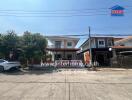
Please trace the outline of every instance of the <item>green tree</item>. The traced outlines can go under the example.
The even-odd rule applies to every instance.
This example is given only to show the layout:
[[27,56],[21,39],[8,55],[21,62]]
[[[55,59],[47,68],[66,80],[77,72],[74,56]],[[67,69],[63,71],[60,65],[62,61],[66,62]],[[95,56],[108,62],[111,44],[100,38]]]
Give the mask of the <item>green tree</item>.
[[32,33],[27,31],[25,32],[24,33],[24,34],[22,38],[22,42],[23,40],[22,44],[22,48],[24,51],[25,56],[24,54],[25,58],[26,56],[27,62],[35,63],[33,62],[35,61],[41,61],[41,60],[43,57],[46,51],[45,49],[47,46],[47,42],[46,38],[39,33],[32,34]]
[[0,34],[0,58],[5,58],[4,52],[5,50],[4,51],[3,40],[3,36],[4,35]]
[[21,36],[16,36],[18,35],[14,32],[16,31],[10,30],[9,32],[8,30],[6,34],[0,34],[0,58],[4,58],[12,60],[18,60],[18,59],[23,62],[26,63],[24,62],[29,62],[29,61],[33,63],[34,61],[38,61],[42,60],[43,57],[47,57],[43,55],[47,54],[46,53],[47,41],[45,37],[39,33],[32,34],[32,33],[27,31]]
[[[2,43],[1,41],[2,51],[1,49],[2,53],[3,54],[4,54],[6,59],[14,59],[13,55],[16,54],[17,50],[17,46],[19,45],[19,39],[16,33],[14,32],[16,31],[10,30],[9,32],[8,30],[6,34],[2,36]],[[12,57],[10,57],[10,56],[12,52]]]

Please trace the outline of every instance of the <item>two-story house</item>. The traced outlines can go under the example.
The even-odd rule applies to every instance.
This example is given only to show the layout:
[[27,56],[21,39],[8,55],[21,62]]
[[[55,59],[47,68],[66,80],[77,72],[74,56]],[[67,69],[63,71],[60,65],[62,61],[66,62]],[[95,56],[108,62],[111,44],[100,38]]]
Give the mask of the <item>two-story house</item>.
[[[112,37],[105,37],[101,36],[103,37],[91,37],[91,46],[92,58],[92,62],[93,62],[97,61],[99,64],[100,65],[109,65],[110,63],[110,59],[112,55],[112,51],[111,51],[112,49],[111,48],[114,44],[114,38]],[[84,57],[85,52],[89,51],[90,46],[90,42],[89,44],[90,39],[88,39],[78,48],[80,48],[80,52],[78,54],[79,58],[83,59],[84,58],[83,55]]]
[[47,36],[48,44],[47,50],[52,56],[52,61],[59,60],[76,60],[77,58],[77,54],[76,54],[79,49],[77,48],[76,47],[77,44],[79,40],[79,38],[68,37],[56,36]]

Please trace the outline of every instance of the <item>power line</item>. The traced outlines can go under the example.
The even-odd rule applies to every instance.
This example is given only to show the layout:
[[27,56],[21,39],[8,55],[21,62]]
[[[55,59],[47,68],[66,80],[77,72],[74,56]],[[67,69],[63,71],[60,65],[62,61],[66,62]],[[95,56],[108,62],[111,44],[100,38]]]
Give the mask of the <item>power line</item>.
[[75,35],[58,35],[61,36],[87,36],[89,34],[83,34],[79,35],[77,34]]
[[86,11],[85,10],[83,11],[84,10],[80,11],[82,10],[78,11],[74,12],[76,11],[64,12],[43,12],[45,11],[41,12],[37,11],[38,12],[33,12],[23,11],[25,12],[21,11],[16,11],[12,10],[14,11],[10,10],[12,11],[8,10],[3,10],[5,11],[1,10],[0,9],[0,13],[5,14],[81,14],[85,13],[83,14],[89,13],[87,14],[94,13],[103,13],[108,12],[103,10],[102,12],[101,10],[97,11],[96,10],[94,11]]
[[[98,36],[132,36],[132,34],[91,34],[91,37]],[[59,35],[59,36],[63,36],[61,37],[66,36],[70,36],[68,37],[72,36],[76,37],[84,36],[88,36],[90,34],[80,34],[82,35],[78,34],[74,34],[76,35]],[[54,35],[54,36],[58,36],[58,35]],[[83,38],[84,38],[85,37],[83,37]]]
[[12,12],[71,12],[75,11],[73,12],[80,11],[97,11],[104,10],[108,10],[108,8],[101,8],[97,9],[77,9],[63,10],[0,10],[0,11],[5,12],[9,11]]
[[[61,14],[51,14],[53,15],[47,14],[34,15],[26,14],[25,12],[24,16],[22,12],[22,14],[12,13],[3,13],[2,15],[0,11],[0,16],[8,16],[12,17],[10,16],[15,17],[68,17],[81,16],[90,16],[103,15],[108,15],[109,13],[110,12],[106,13],[93,13],[95,12],[87,13],[72,13],[66,14],[66,13],[59,15]],[[126,12],[126,14],[132,14],[131,12]]]
[[[97,16],[101,15],[99,16],[105,15],[109,15],[109,13],[88,13],[90,14],[84,13],[86,14],[76,14],[62,15],[25,15],[11,14],[0,14],[1,18],[2,16],[5,17],[3,16],[16,17],[70,17],[81,16],[79,17],[84,16]],[[128,12],[125,13],[128,14],[132,14],[132,13]]]
[[93,12],[89,11],[91,12],[86,11],[88,12],[85,11],[83,12],[61,12],[57,13],[59,12],[55,13],[56,12],[52,13],[43,12],[39,13],[41,12],[38,12],[34,13],[36,12],[30,13],[32,12],[26,13],[28,12],[24,13],[26,12],[0,12],[0,16],[7,16],[22,17],[65,17],[80,16],[89,16],[93,15],[91,16],[96,15],[103,15],[107,13],[106,11],[98,11],[100,12],[94,11],[95,12],[91,11]]
[[[57,15],[55,14],[92,14],[96,13],[94,14],[99,13],[106,13],[110,11],[89,11],[75,12],[51,12],[53,13],[49,12],[1,12],[0,10],[0,14],[5,14],[18,15],[22,15],[20,14],[24,15],[22,14],[26,15],[25,14],[29,15],[34,14],[32,15],[36,14],[37,15],[38,14],[43,15],[41,14],[46,14],[50,15],[51,14],[52,15],[53,14]],[[125,12],[126,12],[126,11],[125,10]]]
[[[78,14],[74,13],[76,14],[73,13],[69,14],[71,13],[67,14],[61,14],[63,15],[57,14],[52,14],[54,15],[46,14],[34,15],[26,14],[27,15],[23,14],[25,15],[21,14],[23,15],[19,14],[11,13],[7,13],[3,14],[5,13],[1,14],[0,12],[0,16],[8,16],[12,17],[10,16],[15,17],[67,17],[80,16],[90,16],[103,15],[108,15],[109,13],[110,12],[106,13],[78,13],[80,14],[76,13]],[[132,14],[131,12],[126,12],[126,14]]]
[[[17,17],[67,17],[82,16],[91,16],[104,15],[108,15],[108,11],[107,10],[111,9],[109,8],[97,8],[99,9],[95,8],[97,9],[79,9],[63,10],[0,10],[0,16],[4,16]],[[132,6],[125,6],[128,7],[132,7]],[[131,12],[126,12],[129,13]]]
[[4,14],[0,14],[0,16],[8,16],[12,17],[10,16],[15,17],[68,17],[81,16],[89,16],[102,15],[109,15],[107,14],[82,14],[78,15],[80,14],[72,15],[56,15],[52,16],[50,15],[36,16],[30,16],[18,15]]
[[[83,9],[74,9],[60,10],[15,10],[11,9],[13,10],[9,9],[5,10],[0,10],[0,11],[5,12],[9,11],[12,12],[63,12],[61,11],[66,12],[67,12],[71,11],[69,12],[74,11],[96,11],[105,10],[109,10],[111,8],[87,8]],[[129,8],[131,8],[132,6],[126,5],[128,6],[124,6],[124,7]]]
[[98,13],[96,12],[100,13],[98,12],[103,12],[103,13],[108,11],[83,11],[81,12],[52,12],[54,13],[48,12],[28,12],[30,13],[26,12],[0,12],[0,13],[5,14],[81,14],[86,13],[84,14],[89,13]]

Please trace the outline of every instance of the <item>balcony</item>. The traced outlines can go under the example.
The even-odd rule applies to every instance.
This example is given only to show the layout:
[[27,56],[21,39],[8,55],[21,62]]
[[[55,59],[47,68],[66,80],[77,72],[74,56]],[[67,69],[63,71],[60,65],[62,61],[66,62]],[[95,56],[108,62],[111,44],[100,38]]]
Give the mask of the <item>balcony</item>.
[[64,48],[64,45],[48,45],[48,48]]

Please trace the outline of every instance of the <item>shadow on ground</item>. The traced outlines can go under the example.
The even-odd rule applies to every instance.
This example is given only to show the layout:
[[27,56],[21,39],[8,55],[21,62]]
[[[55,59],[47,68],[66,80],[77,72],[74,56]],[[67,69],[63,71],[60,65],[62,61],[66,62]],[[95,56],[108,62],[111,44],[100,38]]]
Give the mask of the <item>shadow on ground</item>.
[[107,71],[105,70],[110,71],[121,71],[129,69],[132,69],[132,66],[128,67],[129,66],[118,66],[120,67],[116,66],[111,66],[113,67],[109,66],[105,67],[107,66],[98,67],[97,66],[95,70],[87,68],[56,68],[51,66],[49,67],[35,68],[26,68],[22,69],[24,68],[18,69],[14,69],[7,71],[3,72],[3,74],[10,75],[26,75],[24,74],[33,75],[37,75],[48,74],[60,72],[65,71],[70,71],[68,70],[73,71],[79,71],[77,70],[82,71],[86,70],[85,71],[87,70],[88,71]]
[[50,73],[57,72],[57,69],[53,67],[46,67],[42,68],[26,68],[22,69],[24,68],[18,69],[13,69],[8,71],[4,71],[3,74],[12,75],[18,75],[31,74],[32,75],[33,74],[37,75],[46,74]]

